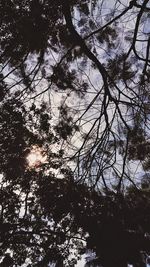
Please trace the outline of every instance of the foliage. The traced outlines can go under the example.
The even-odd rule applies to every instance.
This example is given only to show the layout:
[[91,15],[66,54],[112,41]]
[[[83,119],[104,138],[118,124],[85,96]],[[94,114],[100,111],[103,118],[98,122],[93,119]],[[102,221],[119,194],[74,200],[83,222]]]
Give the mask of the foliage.
[[[68,266],[75,266],[76,261],[80,255],[90,249],[96,253],[96,257],[91,264],[106,266],[126,266],[129,262],[135,266],[144,266],[149,253],[149,177],[150,163],[149,140],[149,83],[150,69],[149,48],[150,42],[148,26],[150,6],[148,0],[140,1],[117,1],[86,0],[59,0],[53,1],[41,0],[7,1],[0,1],[1,22],[0,33],[0,141],[0,202],[1,208],[0,229],[0,248],[1,266],[23,266],[24,262],[28,266],[47,266],[54,261],[57,267]],[[28,157],[36,148],[45,160],[38,161],[33,165],[28,161]]]

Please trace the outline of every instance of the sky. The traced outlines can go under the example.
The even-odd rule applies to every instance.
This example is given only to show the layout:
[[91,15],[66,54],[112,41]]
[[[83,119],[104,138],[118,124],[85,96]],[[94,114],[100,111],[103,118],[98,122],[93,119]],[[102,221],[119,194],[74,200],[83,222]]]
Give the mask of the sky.
[[[104,11],[106,14],[109,10],[112,2],[113,3],[115,2],[112,0],[110,1],[104,1],[106,6],[105,6],[103,10],[104,10]],[[146,21],[145,23],[144,30],[145,33],[149,33],[150,20],[150,16]],[[77,263],[76,267],[84,267],[85,263],[85,256],[83,256],[83,258]],[[96,85],[98,85],[98,80],[96,80],[97,79],[96,74],[92,74],[92,76],[96,76],[94,78],[96,81],[95,82]],[[124,4],[125,4],[129,1],[123,0],[125,1],[121,1],[123,5]],[[32,156],[32,159],[29,160],[31,161],[34,157],[34,153]],[[150,265],[147,265],[147,267],[150,267]],[[129,24],[128,26],[130,26]],[[39,156],[40,158],[40,155]]]

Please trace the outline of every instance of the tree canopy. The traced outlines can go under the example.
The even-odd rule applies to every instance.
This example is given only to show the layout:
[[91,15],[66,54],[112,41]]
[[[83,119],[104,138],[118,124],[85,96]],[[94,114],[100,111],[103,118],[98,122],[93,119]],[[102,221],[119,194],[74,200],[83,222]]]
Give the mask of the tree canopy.
[[148,0],[139,1],[113,0],[109,2],[105,0],[58,0],[54,1],[42,0],[8,0],[0,2],[1,25],[0,32],[0,166],[0,266],[42,266],[47,267],[54,263],[56,267],[75,266],[80,257],[89,250],[95,253],[94,259],[87,261],[86,266],[119,267],[126,267],[128,263],[136,267],[141,266],[145,267],[150,255],[150,220],[149,216],[150,198],[150,149],[149,124],[150,106],[149,100],[150,58],[149,54],[150,46],[150,6]]

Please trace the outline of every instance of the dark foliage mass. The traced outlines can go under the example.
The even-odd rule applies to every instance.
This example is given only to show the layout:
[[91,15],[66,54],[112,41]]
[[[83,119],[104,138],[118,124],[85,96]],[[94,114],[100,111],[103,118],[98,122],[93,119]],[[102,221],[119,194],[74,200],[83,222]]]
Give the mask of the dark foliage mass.
[[149,131],[150,101],[149,87],[150,71],[150,22],[149,18],[150,6],[148,0],[119,1],[113,0],[109,2],[105,0],[58,0],[54,1],[42,0],[0,0],[0,138],[0,267],[24,266],[47,267],[51,264],[56,267],[74,267],[82,255],[87,253],[95,256],[87,257],[86,267],[126,267],[129,263],[136,267],[145,267],[149,263],[150,245],[150,139]]

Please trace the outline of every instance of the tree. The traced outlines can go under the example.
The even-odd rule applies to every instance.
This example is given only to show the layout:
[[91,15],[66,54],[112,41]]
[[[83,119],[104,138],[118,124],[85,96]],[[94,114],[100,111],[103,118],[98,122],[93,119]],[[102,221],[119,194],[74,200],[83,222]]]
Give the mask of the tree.
[[[132,243],[130,231],[138,232],[138,215],[134,225],[130,226],[126,223],[131,217],[121,214],[126,212],[125,206],[129,206],[127,187],[132,185],[138,191],[135,202],[131,210],[127,209],[130,215],[138,205],[140,196],[137,183],[138,175],[135,170],[148,174],[150,164],[149,149],[149,77],[150,71],[149,46],[150,40],[148,27],[149,23],[149,8],[148,0],[140,1],[113,1],[108,5],[107,1],[80,1],[76,0],[58,1],[51,1],[29,0],[23,1],[13,0],[0,3],[1,19],[0,37],[1,55],[0,54],[1,71],[0,98],[2,102],[1,109],[1,164],[2,182],[7,187],[8,196],[3,192],[2,205],[5,209],[4,224],[7,223],[5,232],[16,256],[21,251],[27,253],[15,257],[16,264],[22,264],[30,253],[27,249],[27,243],[31,251],[36,248],[35,258],[31,256],[33,264],[37,265],[41,255],[43,262],[38,263],[45,265],[50,261],[55,261],[60,266],[70,252],[71,245],[63,249],[66,240],[75,240],[70,236],[76,236],[76,240],[87,232],[90,236],[88,242],[90,247],[96,251],[98,259],[105,266],[111,265],[107,261],[107,254],[111,255],[111,264],[117,258],[117,264],[126,264],[130,262],[140,264],[140,250],[150,253],[145,245],[144,233],[149,236],[149,230],[139,222],[142,232],[142,237]],[[47,157],[47,163],[37,165],[35,169],[30,169],[26,158],[34,146],[38,147]],[[56,224],[56,230],[53,238],[48,236],[45,228],[52,219]],[[28,198],[30,205],[26,221],[20,222],[20,214],[23,204],[25,217]],[[133,244],[131,251],[135,248],[136,261],[125,246],[119,246],[126,240],[125,244]],[[124,199],[117,218],[113,219],[120,200],[120,195]],[[58,109],[53,109],[56,98],[60,93],[63,97],[58,99]],[[57,171],[63,176],[64,180],[55,180]],[[115,238],[114,250],[106,248]],[[100,235],[103,241],[102,246],[96,238],[96,232]],[[89,205],[92,205],[94,220],[89,213]],[[101,212],[101,202],[109,212]],[[95,226],[95,230],[85,223],[91,221]],[[4,243],[2,251],[7,253],[8,245]],[[117,235],[121,235],[121,241],[116,240]],[[47,104],[42,104],[44,96]],[[36,242],[40,235],[41,243]],[[51,152],[52,147],[58,150]],[[136,247],[139,242],[144,244]],[[145,211],[144,216],[149,220]],[[10,206],[14,202],[14,209]],[[63,231],[59,234],[61,226]],[[68,230],[67,223],[71,226]],[[148,194],[145,200],[149,200]],[[6,203],[10,197],[10,203]],[[130,16],[132,21],[128,22]],[[96,196],[96,201],[92,199]],[[28,235],[24,235],[28,230]]]
[[[48,266],[49,262],[56,262],[58,266],[62,266],[62,260],[66,266],[71,266],[71,260],[67,261],[71,248],[77,247],[78,249],[82,248],[82,231],[80,230],[78,235],[78,226],[73,226],[73,219],[71,215],[71,203],[73,202],[71,195],[75,189],[73,185],[72,174],[70,169],[62,163],[61,154],[64,152],[58,153],[52,151],[52,147],[58,143],[58,140],[50,126],[50,118],[47,112],[47,107],[45,103],[41,103],[40,107],[33,106],[25,108],[22,102],[15,99],[16,94],[13,96],[5,96],[0,109],[0,122],[1,128],[0,132],[1,140],[0,165],[1,171],[0,194],[1,215],[0,220],[0,241],[2,266],[19,266],[25,263],[28,266],[39,266]],[[41,156],[46,154],[46,158],[44,162],[36,162],[35,166],[28,162],[28,156],[32,151],[33,146],[41,150]],[[58,168],[60,171],[58,175]]]

